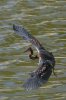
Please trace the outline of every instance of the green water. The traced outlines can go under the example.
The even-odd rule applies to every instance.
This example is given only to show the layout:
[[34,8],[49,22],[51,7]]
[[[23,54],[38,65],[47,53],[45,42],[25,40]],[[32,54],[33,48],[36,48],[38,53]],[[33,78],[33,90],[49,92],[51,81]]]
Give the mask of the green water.
[[[0,0],[0,100],[66,100],[66,49],[65,51],[66,47],[66,0]],[[14,24],[17,24],[22,25],[32,33],[43,45],[47,50],[52,51],[56,59],[55,73],[56,71],[58,78],[58,79],[52,74],[48,82],[40,88],[36,90],[32,91],[25,91],[22,86],[22,85],[27,77],[29,77],[28,73],[36,68],[38,61],[31,61],[28,56],[27,54],[23,53],[23,52],[29,45],[29,44],[25,42],[25,41],[15,34],[12,28],[13,23]],[[36,50],[35,51],[36,53]]]

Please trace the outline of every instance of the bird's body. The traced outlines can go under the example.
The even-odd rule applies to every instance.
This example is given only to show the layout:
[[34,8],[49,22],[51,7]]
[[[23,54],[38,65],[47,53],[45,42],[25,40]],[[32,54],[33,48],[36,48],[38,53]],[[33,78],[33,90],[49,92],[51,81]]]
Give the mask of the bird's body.
[[52,53],[47,51],[40,43],[37,39],[27,32],[26,29],[22,28],[24,27],[13,25],[13,28],[14,30],[18,35],[23,37],[23,38],[31,43],[32,43],[33,46],[37,49],[38,55],[34,56],[33,55],[33,51],[31,47],[26,51],[30,51],[29,57],[31,58],[29,59],[34,59],[32,60],[39,58],[39,62],[38,67],[36,70],[31,73],[29,79],[26,79],[28,80],[24,83],[23,87],[28,90],[33,89],[35,89],[39,87],[43,84],[47,82],[51,74],[53,69],[54,69],[55,64],[55,60],[53,54]]

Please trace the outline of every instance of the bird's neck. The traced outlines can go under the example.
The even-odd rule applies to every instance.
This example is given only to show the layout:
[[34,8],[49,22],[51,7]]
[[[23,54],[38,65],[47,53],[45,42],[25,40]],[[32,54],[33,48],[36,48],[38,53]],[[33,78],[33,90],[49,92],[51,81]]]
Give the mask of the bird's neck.
[[38,59],[38,56],[37,55],[33,56],[31,53],[29,56],[30,59],[35,60],[33,59]]

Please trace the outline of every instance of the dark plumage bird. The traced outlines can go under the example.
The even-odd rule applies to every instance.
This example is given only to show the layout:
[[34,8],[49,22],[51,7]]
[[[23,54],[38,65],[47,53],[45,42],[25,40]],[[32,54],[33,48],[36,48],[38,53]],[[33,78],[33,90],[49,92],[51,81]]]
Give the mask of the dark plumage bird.
[[32,44],[36,49],[38,53],[38,55],[34,56],[33,53],[33,51],[31,47],[26,50],[25,52],[29,51],[29,58],[34,60],[35,59],[39,59],[39,61],[38,68],[30,74],[30,75],[29,79],[27,79],[23,86],[24,88],[28,90],[35,89],[39,87],[48,81],[49,78],[51,74],[54,69],[55,64],[55,60],[53,54],[52,53],[47,51],[40,43],[37,39],[30,34],[27,30],[20,26],[14,25],[13,24],[13,29],[16,33],[17,34],[25,39],[25,40],[31,42],[29,43],[33,43]]

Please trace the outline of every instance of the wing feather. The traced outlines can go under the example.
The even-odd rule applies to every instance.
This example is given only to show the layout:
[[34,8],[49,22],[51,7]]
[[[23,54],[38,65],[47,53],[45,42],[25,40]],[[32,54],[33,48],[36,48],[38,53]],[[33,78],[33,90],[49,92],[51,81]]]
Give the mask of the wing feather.
[[32,46],[33,44],[39,53],[39,50],[42,46],[38,40],[34,37],[24,28],[20,26],[14,25],[13,24],[13,29],[16,33],[18,35],[22,37],[26,40],[30,42],[31,44],[32,42]]
[[50,71],[46,72],[43,76],[43,78],[38,76],[39,75],[34,75],[34,76],[27,79],[27,80],[23,85],[23,87],[27,90],[36,89],[47,82],[52,72],[53,71]]

